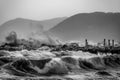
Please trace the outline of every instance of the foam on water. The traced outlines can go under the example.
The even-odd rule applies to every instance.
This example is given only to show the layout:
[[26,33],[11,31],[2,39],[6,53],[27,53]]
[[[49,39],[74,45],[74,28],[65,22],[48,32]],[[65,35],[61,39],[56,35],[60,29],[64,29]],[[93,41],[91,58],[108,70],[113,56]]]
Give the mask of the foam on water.
[[119,69],[120,67],[120,55],[103,55],[105,56],[96,55],[88,53],[84,53],[77,51],[79,52],[70,52],[71,54],[69,55],[58,57],[54,54],[50,52],[44,51],[33,50],[31,51],[24,50],[22,51],[16,51],[12,52],[6,51],[0,51],[1,56],[0,57],[0,61],[1,69],[7,71],[5,72],[12,75],[21,76],[38,76],[57,75],[73,73],[80,73],[94,71],[108,70],[115,69]]

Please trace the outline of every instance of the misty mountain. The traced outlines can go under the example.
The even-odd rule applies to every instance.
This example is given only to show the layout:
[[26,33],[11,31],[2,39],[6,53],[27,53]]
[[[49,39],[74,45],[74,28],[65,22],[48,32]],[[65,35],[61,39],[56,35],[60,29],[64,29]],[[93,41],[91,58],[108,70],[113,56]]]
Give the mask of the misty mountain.
[[120,13],[107,13],[99,12],[95,12],[93,13],[81,13],[70,17],[65,20],[49,30],[49,33],[53,33],[51,34],[54,35],[63,40],[82,40],[87,39],[91,41],[97,42],[101,41],[105,38],[107,39],[111,39],[120,40],[120,35],[119,37],[120,31],[119,33],[120,29]]
[[41,33],[43,38],[43,34],[45,36],[43,32],[45,31],[43,30],[47,30],[53,27],[63,20],[67,18],[64,17],[62,18],[58,18],[47,20],[42,21],[28,20],[30,19],[17,18],[6,22],[0,26],[0,40],[4,40],[4,39],[11,31],[15,31],[17,34],[19,38],[27,38],[32,35],[35,34],[39,33],[37,34],[40,35]]
[[43,32],[43,24],[42,26],[39,22],[31,20],[24,19],[20,18],[15,18],[17,19],[11,20],[9,21],[0,26],[0,38],[3,40],[10,32],[15,31],[17,34],[19,38],[27,38],[28,35],[29,37],[29,34],[37,32]]
[[58,24],[68,18],[66,17],[58,17],[60,18],[55,18],[47,20],[44,20],[40,22],[44,27],[45,32],[46,31],[52,28]]

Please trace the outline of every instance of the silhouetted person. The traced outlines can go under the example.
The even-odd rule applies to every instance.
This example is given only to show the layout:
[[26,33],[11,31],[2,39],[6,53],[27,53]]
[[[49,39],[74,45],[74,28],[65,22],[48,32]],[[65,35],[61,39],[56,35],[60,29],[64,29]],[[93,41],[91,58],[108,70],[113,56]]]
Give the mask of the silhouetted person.
[[106,39],[104,39],[104,43],[103,44],[105,48],[106,45]]
[[114,47],[114,40],[112,40],[112,47]]
[[110,41],[109,39],[108,41],[108,47],[110,47],[111,46]]
[[88,47],[89,43],[88,45],[88,41],[89,40],[85,39],[85,47]]

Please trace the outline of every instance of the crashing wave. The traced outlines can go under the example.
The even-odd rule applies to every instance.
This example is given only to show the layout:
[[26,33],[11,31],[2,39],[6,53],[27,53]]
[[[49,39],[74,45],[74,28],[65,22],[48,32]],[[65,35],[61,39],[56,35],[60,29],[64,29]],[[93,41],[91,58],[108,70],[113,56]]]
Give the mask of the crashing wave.
[[[113,69],[119,69],[120,65],[120,55],[115,55],[97,56],[93,56],[86,58],[76,55],[76,56],[72,54],[70,55],[58,57],[53,53],[45,51],[34,50],[32,51],[22,50],[24,51],[16,51],[12,52],[6,51],[0,51],[0,66],[3,71],[4,69],[6,73],[18,76],[40,76],[57,75],[62,75],[72,73],[74,73],[78,72],[79,73],[93,71],[97,71]],[[70,54],[69,51],[68,53]]]

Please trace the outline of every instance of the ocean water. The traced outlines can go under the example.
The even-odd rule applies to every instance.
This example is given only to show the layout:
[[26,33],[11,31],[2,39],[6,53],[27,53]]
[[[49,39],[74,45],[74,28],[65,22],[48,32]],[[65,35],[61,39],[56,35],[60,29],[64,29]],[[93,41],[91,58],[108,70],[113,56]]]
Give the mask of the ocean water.
[[62,56],[58,56],[58,53],[60,54],[61,52],[55,52],[36,50],[29,51],[25,50],[19,51],[14,51],[8,52],[10,51],[5,51],[1,50],[0,53],[0,79],[3,80],[11,79],[20,80],[60,80],[119,80],[120,74],[120,55],[115,54],[111,55],[97,55],[86,52],[78,51],[68,51],[64,52],[68,55]]

